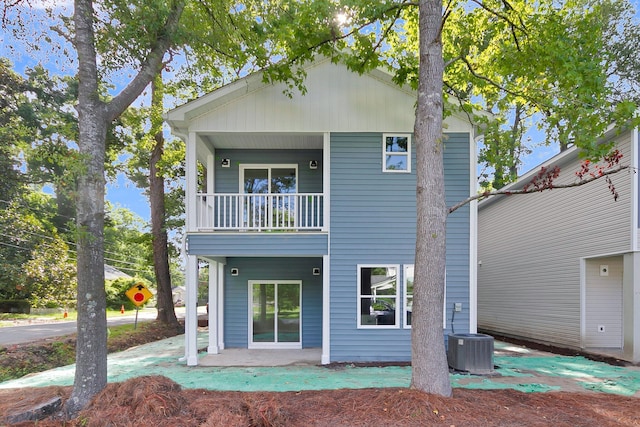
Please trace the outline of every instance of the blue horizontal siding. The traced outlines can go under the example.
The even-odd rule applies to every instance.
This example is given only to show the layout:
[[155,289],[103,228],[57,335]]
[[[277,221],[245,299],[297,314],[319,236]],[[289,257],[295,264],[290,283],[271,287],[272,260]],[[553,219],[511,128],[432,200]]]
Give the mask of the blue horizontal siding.
[[[228,258],[225,268],[225,296],[224,300],[225,318],[224,328],[225,342],[225,347],[232,348],[246,348],[248,344],[248,324],[249,311],[248,281],[253,280],[302,280],[302,348],[321,347],[322,343],[322,275],[316,277],[312,273],[313,268],[322,268],[322,258],[265,258]],[[237,276],[230,276],[230,268],[238,268],[239,272]]]
[[[447,327],[445,333],[451,333],[454,329],[456,333],[469,333],[469,321],[470,297],[469,293],[470,267],[470,205],[466,204],[447,217],[447,233],[446,262],[447,266],[446,323]],[[464,133],[452,133],[445,140],[444,162],[445,176],[445,196],[448,207],[470,196],[471,169],[470,164],[470,142],[469,135]],[[454,303],[461,303],[463,308],[461,312],[456,312],[454,317],[453,307]],[[455,324],[452,329],[451,320],[454,319]]]
[[187,235],[188,253],[192,255],[229,257],[233,256],[313,256],[326,255],[328,251],[328,234],[314,233],[253,233],[249,232],[243,233],[196,233]]
[[[217,149],[216,154],[216,159],[229,158],[231,163],[229,168],[215,167],[215,193],[238,193],[240,186],[240,175],[239,168],[240,164],[298,164],[298,193],[321,193],[323,190],[322,177],[323,179],[322,150],[259,150],[237,149]],[[309,168],[309,160],[317,160],[318,168],[313,170]]]
[[[415,147],[412,147],[412,173],[382,173],[382,134],[377,133],[331,134],[331,222],[330,226],[331,278],[331,361],[405,361],[411,358],[411,329],[357,329],[357,264],[399,264],[403,273],[402,265],[414,264],[416,223],[416,210]],[[447,226],[447,333],[450,328],[450,313],[453,302],[463,303],[466,312],[456,313],[455,324],[465,325],[468,331],[469,275],[469,207],[465,206],[450,216]],[[448,134],[445,140],[444,160],[445,164],[445,194],[449,205],[469,196],[470,170],[469,134],[464,133]],[[463,327],[456,327],[456,332],[463,332]]]

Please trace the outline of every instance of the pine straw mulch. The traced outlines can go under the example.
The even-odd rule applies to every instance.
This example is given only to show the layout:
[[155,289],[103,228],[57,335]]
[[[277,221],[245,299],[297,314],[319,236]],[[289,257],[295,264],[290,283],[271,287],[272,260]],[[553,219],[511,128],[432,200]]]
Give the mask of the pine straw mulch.
[[[160,376],[146,376],[108,385],[77,418],[68,422],[52,419],[14,425],[61,426],[152,426],[157,427],[204,426],[350,426],[524,426],[640,426],[639,398],[589,392],[583,393],[550,392],[528,394],[511,390],[481,390],[455,389],[453,397],[445,398],[403,388],[363,389],[287,392],[226,392],[197,389],[183,389],[170,379]],[[0,390],[0,424],[5,416],[18,412],[56,396],[66,399],[71,391],[71,387],[47,387],[15,390]]]

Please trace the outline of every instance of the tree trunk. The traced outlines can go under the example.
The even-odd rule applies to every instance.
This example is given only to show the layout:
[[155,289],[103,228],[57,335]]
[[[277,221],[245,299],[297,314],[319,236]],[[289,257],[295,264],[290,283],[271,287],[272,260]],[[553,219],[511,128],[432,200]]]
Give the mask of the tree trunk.
[[[149,194],[151,215],[152,239],[154,266],[157,288],[157,320],[176,327],[180,328],[175,312],[172,296],[172,289],[169,265],[168,240],[165,223],[166,212],[165,207],[164,178],[159,174],[157,166],[163,156],[164,138],[162,130],[162,123],[160,123],[159,128],[154,137],[155,143],[153,147],[150,159],[149,178]],[[152,83],[152,110],[162,112],[163,93],[162,88],[162,78],[159,74]]]
[[104,284],[104,203],[105,185],[104,168],[106,135],[108,123],[105,117],[105,106],[100,100],[98,94],[98,83],[92,26],[93,22],[93,12],[91,3],[76,0],[75,9],[75,44],[78,52],[79,70],[78,104],[79,134],[79,151],[87,168],[78,180],[77,218],[77,309],[78,313],[77,324],[76,367],[73,391],[64,409],[68,416],[72,417],[89,403],[93,396],[103,389],[107,382],[107,343],[106,298]]
[[104,169],[106,134],[108,127],[143,91],[162,68],[164,54],[171,45],[185,5],[184,0],[172,1],[172,10],[156,40],[150,44],[150,49],[139,69],[126,87],[107,103],[100,100],[98,78],[98,65],[94,33],[94,10],[92,0],[75,0],[73,18],[74,28],[72,41],[78,55],[78,95],[79,151],[87,165],[78,182],[77,220],[78,230],[77,278],[78,284],[78,332],[76,348],[76,370],[73,391],[63,410],[69,418],[73,417],[90,402],[93,397],[107,385],[107,343],[106,298],[104,286],[104,204],[105,184]]
[[413,304],[414,308],[412,322],[412,374],[411,387],[430,393],[448,396],[452,395],[442,327],[445,275],[446,223],[447,212],[444,189],[443,144],[442,135],[443,105],[442,90],[444,65],[441,40],[442,4],[441,0],[421,0],[419,6],[420,46],[420,66],[415,128],[415,140],[417,160],[417,229]]

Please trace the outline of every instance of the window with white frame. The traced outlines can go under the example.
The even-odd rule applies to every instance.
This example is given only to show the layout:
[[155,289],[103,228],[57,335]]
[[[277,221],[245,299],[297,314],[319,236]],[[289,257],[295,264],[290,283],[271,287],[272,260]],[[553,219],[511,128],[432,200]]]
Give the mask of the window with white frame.
[[383,134],[383,172],[411,172],[411,136],[408,134]]
[[403,303],[404,309],[404,327],[411,327],[412,316],[413,296],[414,270],[414,265],[404,265],[403,285],[403,289],[404,299]]
[[399,298],[398,279],[399,265],[358,265],[357,269],[358,289],[358,327],[367,328],[399,328]]
[[[403,284],[403,305],[404,309],[403,324],[404,328],[411,328],[412,322],[413,295],[414,285],[414,265],[404,265]],[[446,284],[445,289],[443,305],[443,329],[446,329]],[[445,273],[445,285],[446,283],[446,271]]]

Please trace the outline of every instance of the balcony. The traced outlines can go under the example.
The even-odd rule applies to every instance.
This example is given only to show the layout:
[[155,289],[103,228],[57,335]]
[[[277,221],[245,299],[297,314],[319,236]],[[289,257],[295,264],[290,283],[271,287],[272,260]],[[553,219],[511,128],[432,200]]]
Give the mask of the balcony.
[[257,232],[267,231],[276,232],[324,231],[324,197],[322,193],[268,194],[230,194],[216,193],[214,194],[197,194],[197,202],[196,223],[197,231],[234,231]]

